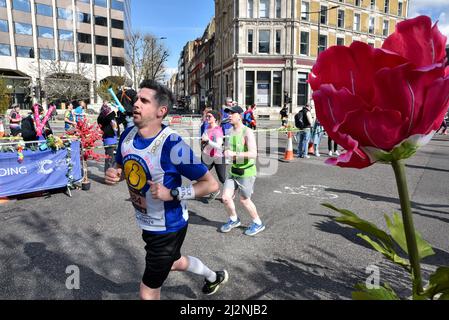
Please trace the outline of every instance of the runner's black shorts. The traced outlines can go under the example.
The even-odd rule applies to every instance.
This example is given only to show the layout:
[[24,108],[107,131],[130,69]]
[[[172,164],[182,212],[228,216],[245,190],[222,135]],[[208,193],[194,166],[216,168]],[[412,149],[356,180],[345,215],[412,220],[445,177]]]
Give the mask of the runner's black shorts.
[[188,226],[187,226],[177,232],[166,234],[155,234],[144,231],[143,230],[142,237],[146,244],[145,248],[146,252],[146,265],[144,274],[142,280],[143,284],[152,289],[157,289],[161,287],[168,276],[171,270],[173,263],[181,258],[181,248],[185,238]]

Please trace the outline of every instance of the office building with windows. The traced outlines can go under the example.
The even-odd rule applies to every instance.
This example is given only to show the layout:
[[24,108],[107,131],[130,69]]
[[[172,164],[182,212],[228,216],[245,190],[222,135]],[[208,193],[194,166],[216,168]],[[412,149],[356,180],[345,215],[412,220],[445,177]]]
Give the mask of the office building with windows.
[[307,83],[308,76],[319,52],[333,45],[349,45],[354,41],[362,41],[376,47],[380,47],[387,36],[394,31],[396,23],[406,19],[408,10],[408,0],[283,0],[215,0],[216,35],[215,40],[215,76],[214,89],[217,102],[223,103],[228,95],[243,106],[255,103],[258,107],[259,116],[279,117],[279,111],[286,99],[291,98],[291,113],[311,101],[311,91]]
[[[86,90],[90,90],[91,103],[96,102],[95,87],[101,81],[112,76],[127,76],[125,65],[125,43],[126,35],[130,30],[130,0],[0,0],[0,76],[4,77],[13,89],[13,101],[27,108],[26,98],[30,96],[30,88],[41,88],[45,78],[51,76],[51,72],[82,74],[88,84]],[[38,100],[39,91],[34,97],[34,101]]]

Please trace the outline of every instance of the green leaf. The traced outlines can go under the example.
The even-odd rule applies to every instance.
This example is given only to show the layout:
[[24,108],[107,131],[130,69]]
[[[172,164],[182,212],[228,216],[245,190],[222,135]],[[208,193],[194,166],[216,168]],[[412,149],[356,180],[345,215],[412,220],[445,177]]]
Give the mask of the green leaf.
[[429,297],[433,299],[437,294],[443,293],[443,297],[447,298],[447,297],[449,293],[449,267],[440,267],[442,268],[438,268],[436,272],[430,276],[429,287],[426,289],[425,294],[429,296]]
[[373,236],[379,239],[385,246],[389,247],[393,247],[393,242],[391,237],[387,233],[380,229],[375,225],[367,221],[360,218],[354,213],[348,210],[344,209],[339,209],[329,204],[324,204],[322,205],[344,215],[341,217],[334,218],[335,221],[339,223],[348,225],[353,227],[363,232]]
[[[391,236],[398,245],[408,254],[408,248],[405,234],[403,221],[401,215],[397,213],[393,213],[393,221],[385,214],[385,218],[388,228],[391,232]],[[420,260],[424,259],[424,258],[435,254],[435,253],[429,243],[425,241],[419,233],[415,231],[418,250]]]
[[387,259],[400,266],[404,268],[408,271],[410,271],[410,264],[408,260],[402,258],[396,253],[392,247],[387,247],[378,243],[367,236],[366,235],[358,234],[358,236],[369,244],[377,251],[384,255]]
[[388,284],[384,284],[384,286],[376,289],[368,289],[365,284],[359,284],[355,286],[358,291],[352,293],[353,300],[401,300],[394,291]]

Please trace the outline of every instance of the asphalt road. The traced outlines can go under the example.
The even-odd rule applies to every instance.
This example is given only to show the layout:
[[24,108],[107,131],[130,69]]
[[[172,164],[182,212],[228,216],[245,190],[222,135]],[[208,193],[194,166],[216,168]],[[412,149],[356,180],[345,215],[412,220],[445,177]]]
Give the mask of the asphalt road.
[[[253,238],[245,236],[243,227],[226,234],[217,231],[226,220],[225,209],[219,200],[210,202],[205,199],[189,202],[190,226],[183,248],[184,254],[198,257],[214,270],[225,268],[230,272],[230,281],[214,296],[206,297],[201,294],[202,278],[188,274],[174,273],[170,275],[162,291],[162,299],[269,299],[283,300],[298,299],[350,299],[355,284],[367,280],[366,268],[374,264],[381,269],[381,282],[388,282],[403,296],[408,295],[409,278],[402,270],[385,261],[381,255],[372,250],[359,239],[355,230],[337,224],[330,219],[337,215],[320,205],[325,202],[348,209],[386,229],[383,216],[400,210],[393,172],[390,166],[379,164],[364,170],[342,169],[324,165],[325,156],[298,160],[288,163],[278,162],[284,153],[287,138],[283,135],[279,137],[271,136],[266,146],[259,136],[260,168],[253,199],[268,229]],[[0,206],[0,299],[137,299],[140,279],[144,268],[144,247],[139,230],[136,225],[125,184],[110,188],[103,184],[103,164],[91,162],[89,176],[93,182],[90,191],[73,190],[71,199],[65,193],[54,193],[39,197],[11,201]],[[449,140],[447,136],[436,136],[433,141],[407,162],[407,175],[417,229],[435,248],[436,255],[425,260],[423,267],[426,276],[439,265],[449,264],[449,241],[448,237],[449,217]],[[80,290],[66,289],[66,268],[73,265],[80,269]],[[237,203],[238,212],[245,227],[250,223],[249,217]],[[259,127],[275,127],[278,122],[259,122]],[[321,147],[321,154],[327,154],[327,142],[324,137]],[[265,155],[267,146],[271,146],[271,153]]]

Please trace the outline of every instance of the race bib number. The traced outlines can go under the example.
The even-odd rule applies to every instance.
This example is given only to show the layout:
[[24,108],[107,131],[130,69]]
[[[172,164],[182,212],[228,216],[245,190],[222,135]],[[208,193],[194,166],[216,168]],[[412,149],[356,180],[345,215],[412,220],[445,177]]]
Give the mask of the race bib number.
[[145,195],[143,195],[140,193],[130,188],[129,187],[129,191],[132,203],[135,209],[141,213],[142,214],[147,215],[147,204]]

